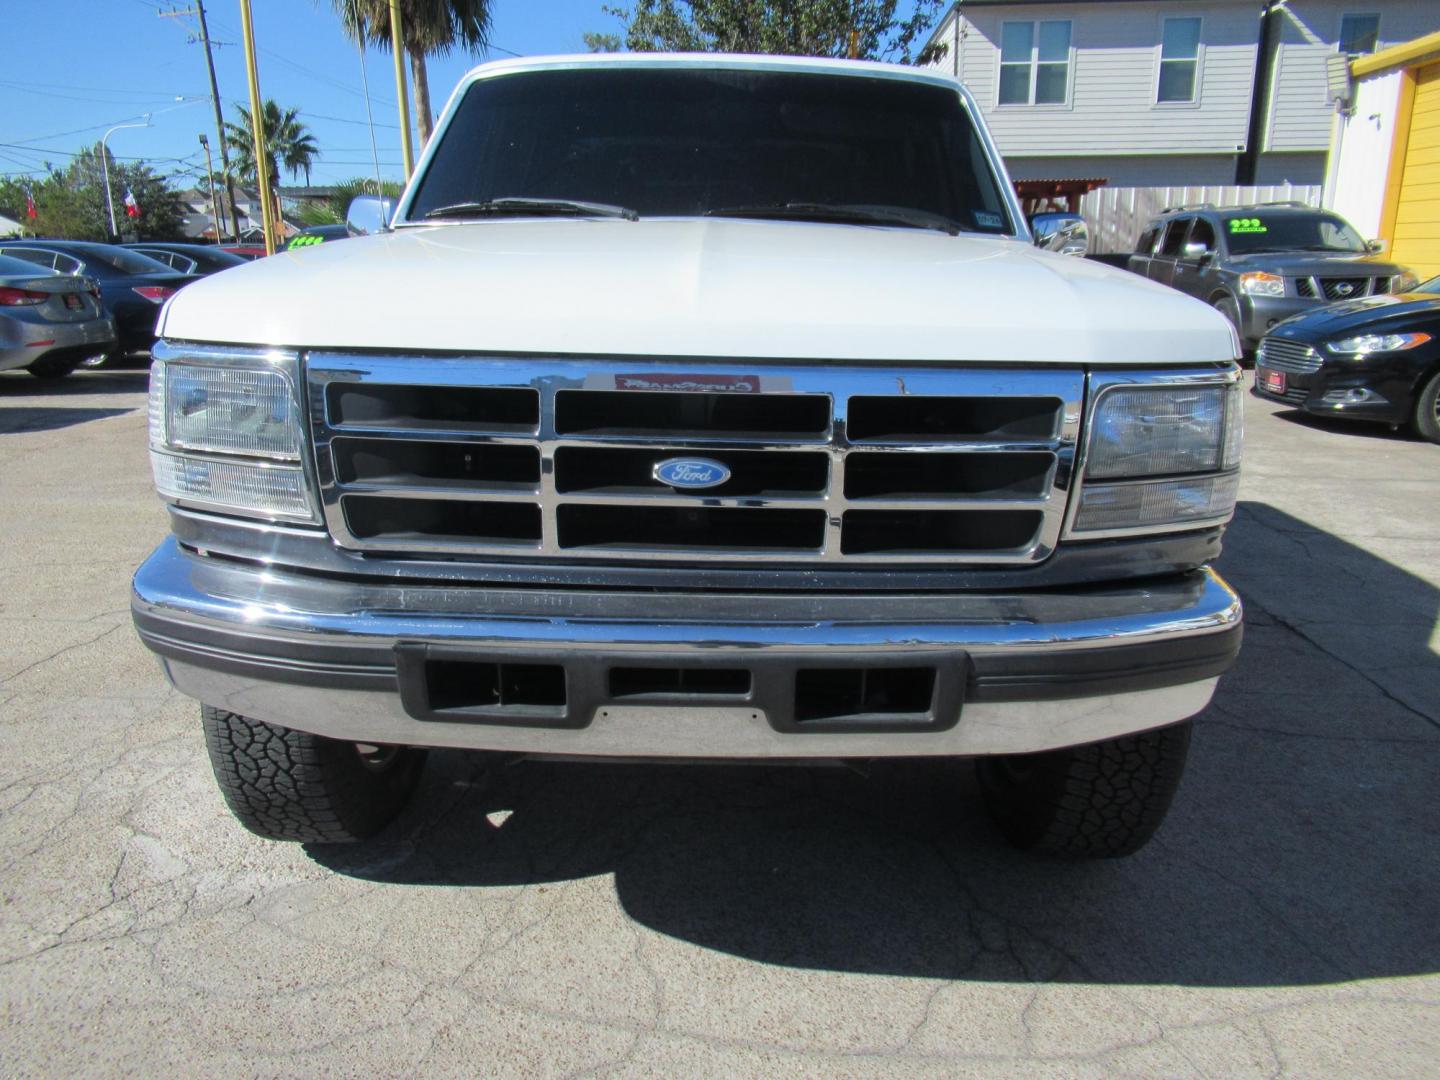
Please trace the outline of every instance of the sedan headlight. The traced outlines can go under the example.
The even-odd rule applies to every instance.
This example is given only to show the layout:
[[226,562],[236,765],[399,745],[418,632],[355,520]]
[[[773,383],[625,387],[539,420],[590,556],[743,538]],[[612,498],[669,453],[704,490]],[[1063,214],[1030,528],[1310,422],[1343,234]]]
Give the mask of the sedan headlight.
[[1333,353],[1344,355],[1357,355],[1403,351],[1419,346],[1431,340],[1431,335],[1420,332],[1413,333],[1365,334],[1325,343],[1326,348]]
[[1283,277],[1266,272],[1255,271],[1240,274],[1239,283],[1241,290],[1250,295],[1277,297],[1285,295],[1284,281]]
[[319,520],[302,459],[303,413],[299,399],[297,360],[294,355],[253,350],[205,350],[192,353],[159,344],[151,370],[149,417],[151,462],[156,488],[163,498],[188,505],[266,519],[313,523]]
[[1240,383],[1233,379],[1223,384],[1113,385],[1100,389],[1091,415],[1083,484],[1071,533],[1149,531],[1191,527],[1228,520],[1234,510],[1243,431]]

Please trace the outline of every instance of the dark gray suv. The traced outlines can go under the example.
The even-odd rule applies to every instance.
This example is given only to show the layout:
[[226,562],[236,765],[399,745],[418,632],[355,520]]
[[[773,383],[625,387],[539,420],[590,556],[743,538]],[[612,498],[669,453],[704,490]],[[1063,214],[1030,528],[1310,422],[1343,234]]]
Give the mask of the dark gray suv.
[[1329,212],[1290,203],[1219,209],[1208,206],[1170,209],[1151,222],[1142,233],[1128,264],[1130,270],[1210,303],[1227,316],[1238,329],[1243,349],[1250,352],[1279,321],[1326,304],[1377,294],[1406,291],[1416,284],[1416,276],[1403,267],[1377,258],[1378,245],[1367,243],[1345,219]]

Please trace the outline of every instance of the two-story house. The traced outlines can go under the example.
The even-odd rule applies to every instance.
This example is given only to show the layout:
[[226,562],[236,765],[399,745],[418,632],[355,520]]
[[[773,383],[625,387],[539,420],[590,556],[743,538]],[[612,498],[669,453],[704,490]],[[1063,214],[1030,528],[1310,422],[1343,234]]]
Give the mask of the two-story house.
[[1330,57],[1365,53],[1440,28],[1440,2],[1433,0],[1140,0],[959,0],[942,19],[927,44],[929,62],[959,77],[976,97],[1014,179],[1101,178],[1118,187],[1220,184],[1322,184],[1335,112],[1326,75]]

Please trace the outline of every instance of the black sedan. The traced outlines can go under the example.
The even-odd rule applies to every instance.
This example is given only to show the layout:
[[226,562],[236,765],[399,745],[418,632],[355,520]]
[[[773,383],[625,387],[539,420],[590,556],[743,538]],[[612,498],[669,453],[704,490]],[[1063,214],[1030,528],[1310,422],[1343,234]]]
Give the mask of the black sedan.
[[1440,276],[1404,294],[1368,297],[1333,305],[1280,323],[1262,342],[1256,356],[1255,393],[1262,398],[1286,402],[1312,414],[1382,422],[1397,426],[1408,423],[1424,438],[1440,444]]
[[77,241],[18,238],[0,240],[0,254],[24,260],[63,273],[88,277],[98,283],[105,307],[115,319],[121,356],[147,353],[154,342],[157,317],[164,300],[195,278],[175,272],[172,268],[138,253],[114,245]]
[[192,276],[205,276],[222,270],[244,265],[248,260],[213,245],[157,241],[128,243],[122,246],[165,264],[177,272]]

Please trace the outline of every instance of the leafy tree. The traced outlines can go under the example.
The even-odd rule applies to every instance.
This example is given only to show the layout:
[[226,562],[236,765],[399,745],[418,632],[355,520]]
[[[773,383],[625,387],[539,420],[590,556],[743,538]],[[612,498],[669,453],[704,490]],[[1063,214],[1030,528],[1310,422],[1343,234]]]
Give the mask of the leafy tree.
[[622,34],[589,33],[584,38],[591,51],[614,51],[622,46],[632,51],[728,52],[839,57],[915,62],[917,43],[934,22],[945,0],[915,0],[908,18],[898,15],[899,0],[636,0],[632,9],[604,6],[601,11],[622,21]]
[[[279,169],[282,164],[292,177],[303,172],[308,186],[313,163],[319,154],[318,142],[305,125],[298,120],[299,110],[295,108],[282,110],[273,99],[267,99],[261,107],[269,173],[273,184],[279,184]],[[242,179],[254,182],[257,178],[251,113],[243,107],[236,106],[243,123],[225,123],[225,138],[228,148],[236,155],[234,167]]]
[[[0,205],[15,211],[26,231],[33,235],[65,239],[103,241],[111,239],[100,145],[80,150],[63,169],[47,165],[47,175],[27,184],[14,179],[0,179]],[[112,154],[109,158],[111,192],[118,230],[127,238],[160,240],[184,238],[183,221],[186,210],[180,195],[143,162],[117,162]],[[126,216],[123,198],[127,189],[133,193],[142,213],[137,219]],[[25,215],[27,187],[34,199],[38,216],[32,220]]]
[[[406,51],[411,65],[414,104],[421,145],[427,143],[434,128],[426,62],[427,55],[445,55],[457,47],[472,55],[488,47],[491,21],[490,0],[399,0]],[[352,40],[361,41],[388,51],[392,46],[389,0],[331,0]]]
[[334,185],[334,192],[322,201],[307,201],[297,209],[294,218],[306,227],[312,226],[343,223],[351,201],[359,194],[377,194],[398,197],[404,186],[394,181],[380,181],[378,187],[374,178],[357,177]]

